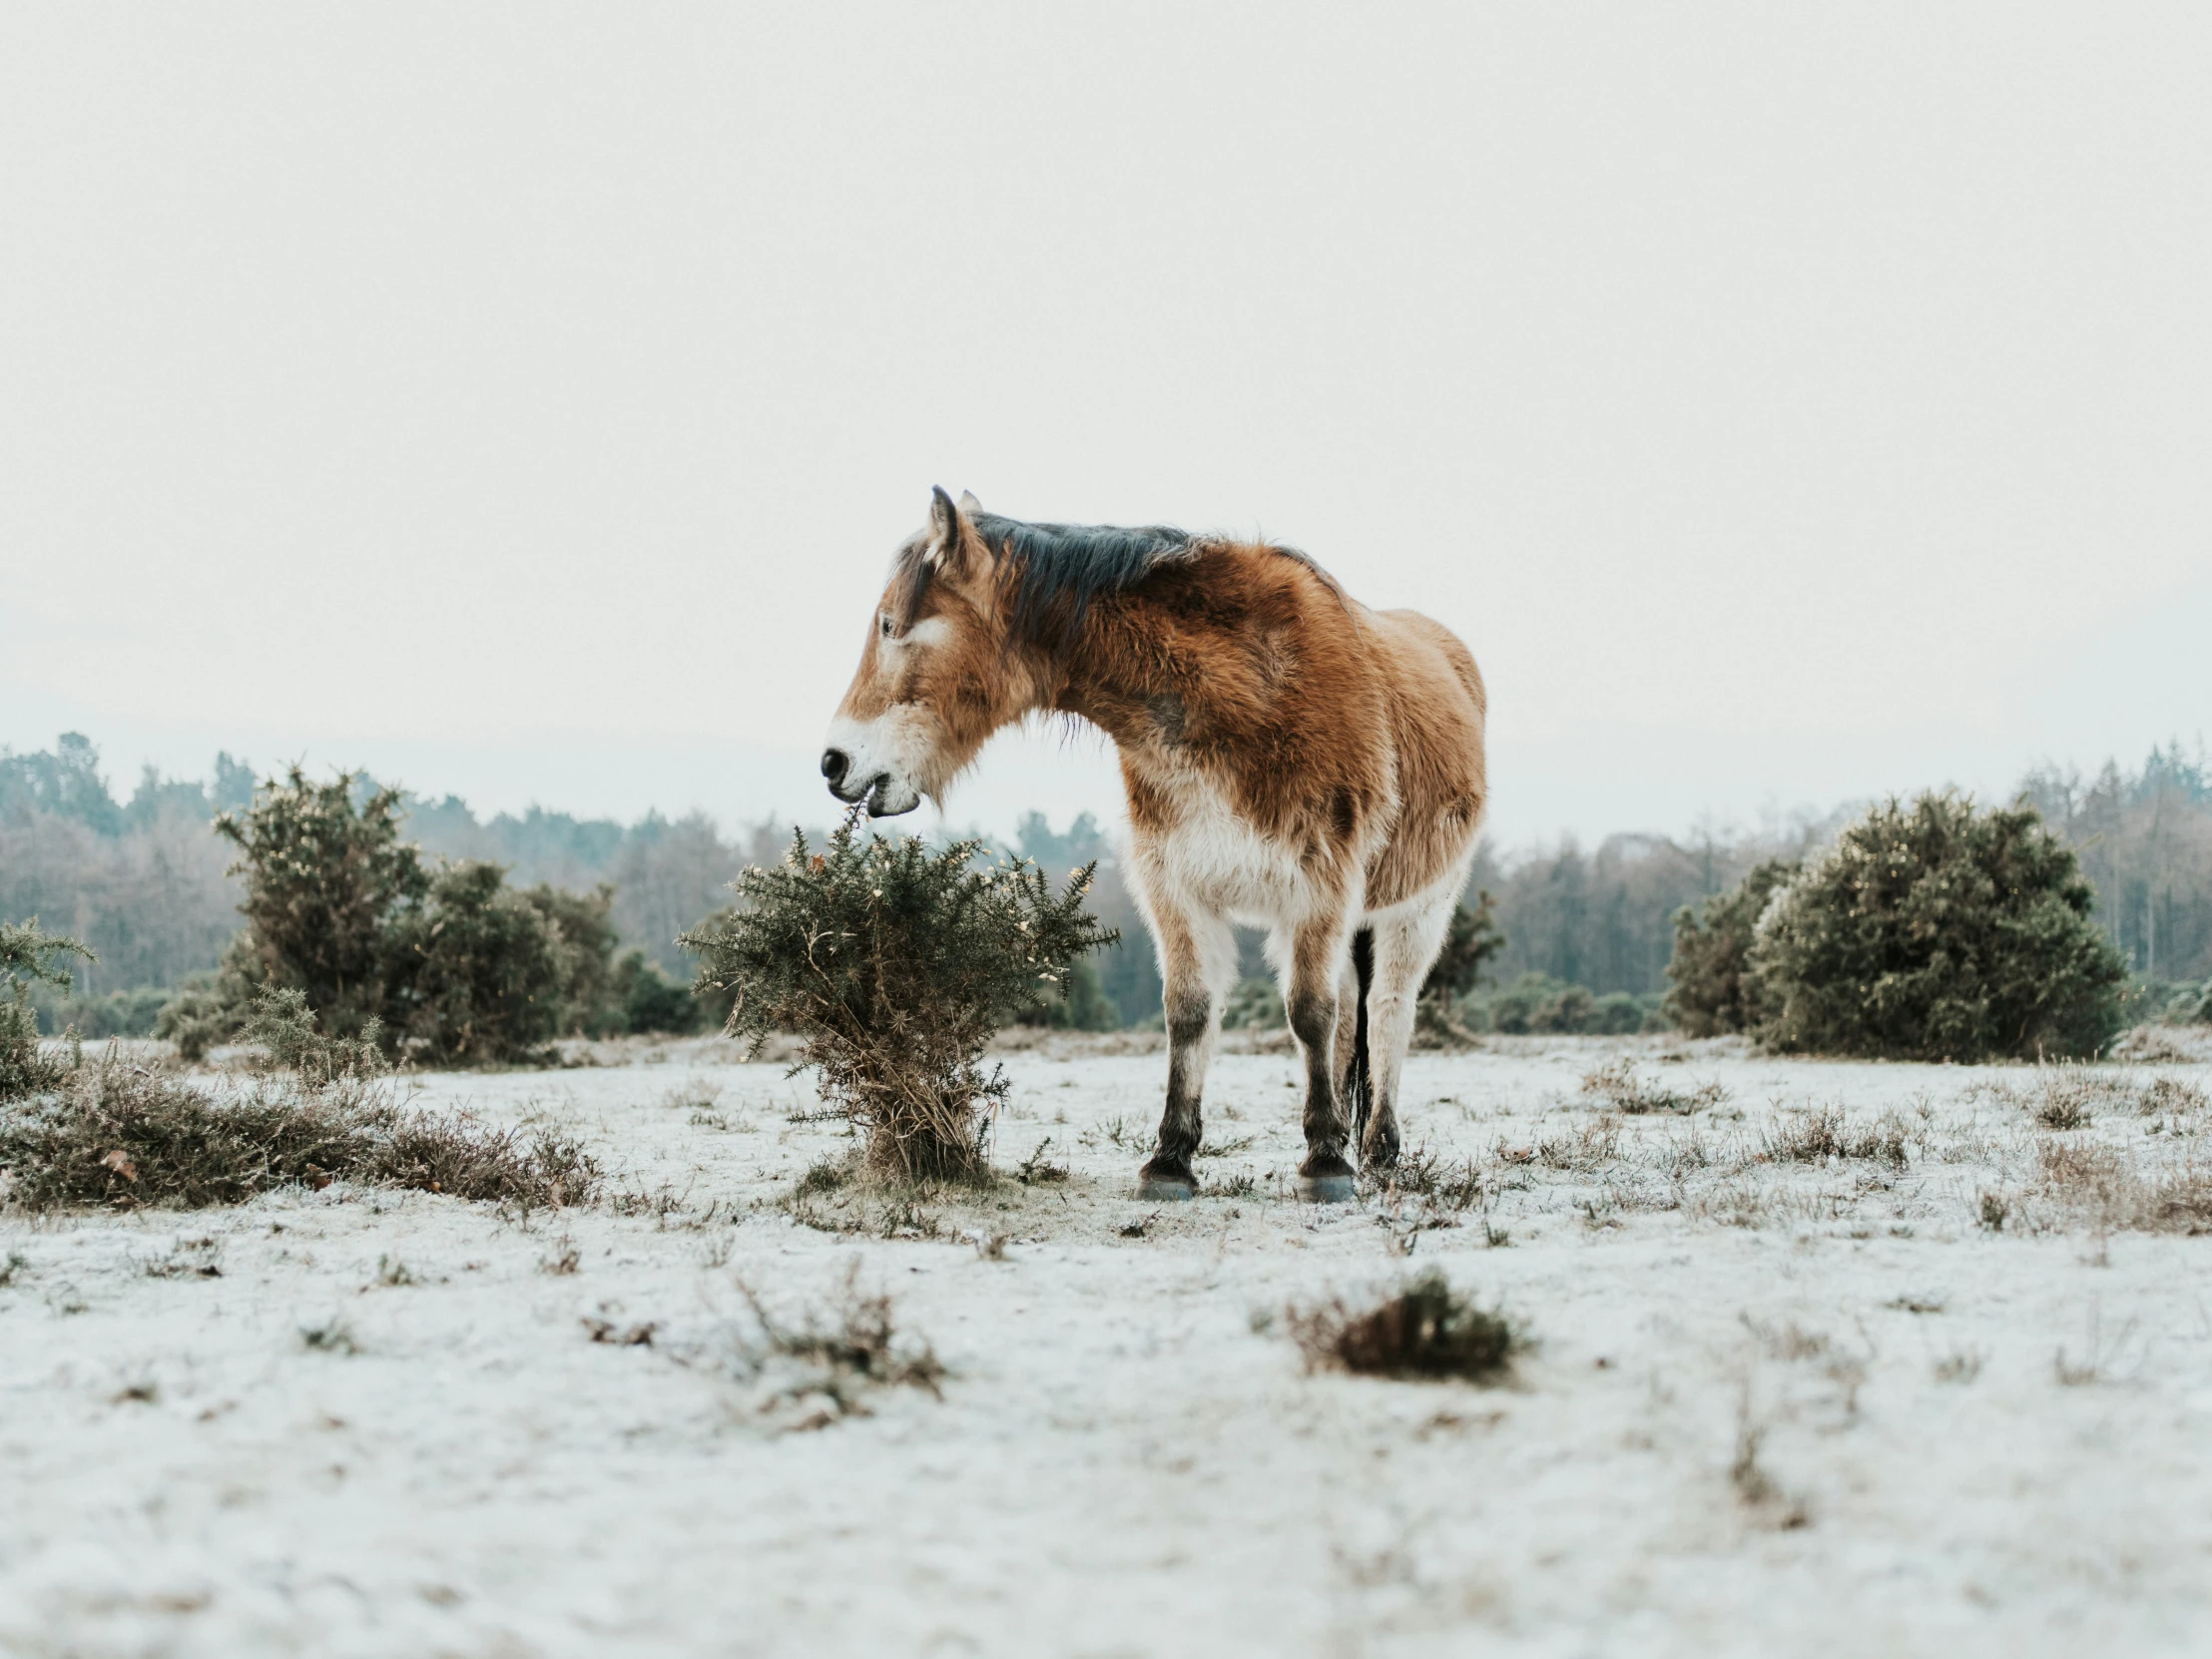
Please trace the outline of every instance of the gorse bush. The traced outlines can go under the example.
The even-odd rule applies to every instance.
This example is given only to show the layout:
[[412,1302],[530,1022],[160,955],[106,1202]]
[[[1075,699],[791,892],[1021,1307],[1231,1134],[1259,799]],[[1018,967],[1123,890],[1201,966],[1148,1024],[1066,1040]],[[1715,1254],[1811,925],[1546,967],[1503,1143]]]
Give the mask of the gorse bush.
[[1755,866],[1737,887],[1676,913],[1674,950],[1666,968],[1671,984],[1664,1003],[1665,1012],[1678,1027],[1693,1038],[1750,1031],[1764,1017],[1759,980],[1750,963],[1757,923],[1776,889],[1788,883],[1802,868],[1798,859],[1772,859]]
[[58,1067],[39,1056],[37,1019],[29,998],[30,986],[39,983],[68,990],[74,982],[70,971],[58,964],[63,955],[90,955],[79,941],[43,932],[35,916],[23,924],[0,923],[0,1100],[17,1098],[57,1084],[62,1074]]
[[241,850],[230,872],[246,876],[245,928],[227,956],[221,983],[225,1000],[243,1016],[254,990],[266,985],[299,990],[327,1031],[353,1036],[372,1017],[390,1026],[393,955],[389,935],[395,918],[423,902],[431,883],[416,847],[400,838],[401,793],[380,788],[356,805],[353,774],[344,774],[325,785],[312,784],[295,765],[284,780],[258,792],[251,809],[218,817],[214,828]]
[[219,818],[216,828],[242,851],[232,871],[246,877],[245,925],[214,977],[186,986],[162,1011],[157,1029],[191,1059],[238,1035],[262,991],[296,992],[327,1035],[349,1039],[375,1026],[384,1045],[435,1063],[472,1065],[521,1062],[539,1057],[553,1036],[694,1027],[699,1013],[676,1005],[681,993],[640,958],[616,968],[611,886],[580,894],[542,884],[525,890],[508,886],[504,866],[472,858],[428,868],[416,846],[400,839],[401,793],[393,789],[362,790],[351,775],[314,785],[297,769],[259,792],[248,809]]
[[547,908],[506,886],[500,865],[466,859],[440,870],[431,881],[426,902],[395,915],[388,931],[394,1011],[407,1036],[419,1042],[424,1060],[463,1065],[528,1060],[562,1029],[570,983],[577,975],[582,951],[568,946]]
[[1008,861],[978,865],[976,842],[964,841],[933,853],[916,838],[859,837],[850,819],[815,853],[799,833],[781,865],[749,868],[736,883],[740,904],[682,939],[705,957],[700,987],[734,994],[728,1030],[751,1039],[755,1053],[775,1031],[798,1035],[826,1096],[863,1135],[866,1160],[878,1173],[906,1178],[975,1176],[983,1172],[986,1113],[1006,1094],[1003,1074],[981,1067],[982,1052],[995,1028],[1061,996],[1070,970],[1085,953],[1116,938],[1082,908],[1091,869],[1077,870],[1057,896],[1036,866]]
[[1764,913],[1750,955],[1762,1042],[1776,1049],[1876,1057],[1967,1061],[2002,1055],[2065,1057],[2095,1054],[2117,1031],[2124,962],[2089,919],[2091,892],[2070,849],[2048,832],[2030,807],[1976,811],[1969,800],[1946,792],[1879,806],[1843,831],[1831,849],[1811,860]]

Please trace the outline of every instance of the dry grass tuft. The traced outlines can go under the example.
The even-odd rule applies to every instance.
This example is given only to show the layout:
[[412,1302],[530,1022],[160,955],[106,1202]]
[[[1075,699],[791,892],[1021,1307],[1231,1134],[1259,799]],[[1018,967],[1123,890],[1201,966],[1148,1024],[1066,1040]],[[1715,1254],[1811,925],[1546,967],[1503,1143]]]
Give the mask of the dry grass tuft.
[[[1535,1159],[1549,1168],[1576,1173],[1591,1173],[1617,1160],[1620,1155],[1622,1120],[1616,1115],[1607,1112],[1568,1136],[1540,1139],[1534,1150]],[[1497,1154],[1501,1162],[1525,1161],[1527,1154],[1510,1151],[1500,1141]]]
[[1337,1369],[1360,1375],[1421,1380],[1457,1379],[1487,1383],[1501,1379],[1529,1342],[1519,1326],[1498,1312],[1484,1310],[1453,1292],[1441,1270],[1430,1269],[1370,1310],[1354,1311],[1339,1298],[1311,1308],[1286,1311],[1292,1334],[1311,1369]]
[[1601,1101],[1617,1112],[1632,1115],[1659,1114],[1687,1115],[1726,1103],[1727,1090],[1715,1080],[1686,1090],[1676,1090],[1661,1083],[1638,1078],[1632,1060],[1622,1058],[1586,1074],[1581,1080],[1581,1094]]
[[1050,1163],[1046,1156],[1053,1139],[1048,1135],[1015,1170],[1016,1179],[1024,1186],[1065,1183],[1070,1179],[1070,1173],[1066,1167]]
[[1830,1160],[1878,1162],[1900,1170],[1908,1165],[1908,1126],[1894,1114],[1886,1113],[1871,1126],[1852,1126],[1840,1105],[1829,1104],[1817,1107],[1763,1134],[1762,1157],[1769,1162],[1825,1163]]
[[2196,1236],[2212,1233],[2212,1169],[2194,1158],[2145,1174],[2127,1154],[2113,1148],[2047,1139],[2036,1146],[2041,1194],[2063,1208],[2084,1216],[2099,1231],[2165,1232]]
[[851,1263],[827,1305],[792,1322],[773,1312],[742,1278],[737,1284],[750,1309],[755,1329],[739,1340],[735,1361],[741,1374],[766,1385],[759,1410],[787,1415],[786,1427],[801,1430],[821,1427],[840,1417],[867,1414],[866,1393],[880,1387],[913,1386],[940,1398],[946,1370],[927,1343],[900,1343],[888,1295],[859,1290],[857,1261]]
[[579,1144],[546,1130],[493,1129],[461,1117],[401,1111],[376,1079],[342,1076],[310,1082],[287,1076],[263,1077],[230,1099],[119,1059],[113,1054],[77,1068],[60,1092],[0,1113],[0,1164],[9,1203],[35,1212],[75,1206],[200,1208],[239,1203],[287,1184],[321,1188],[341,1179],[542,1208],[588,1200],[599,1179],[598,1167]]
[[2138,1116],[2188,1116],[2205,1111],[2210,1104],[2203,1089],[2185,1080],[2163,1075],[2139,1082],[2119,1073],[2076,1066],[2037,1067],[2032,1082],[2019,1084],[2002,1081],[1981,1084],[1968,1091],[1968,1098],[1980,1095],[2025,1112],[2037,1125],[2057,1132],[2089,1128],[2101,1110]]

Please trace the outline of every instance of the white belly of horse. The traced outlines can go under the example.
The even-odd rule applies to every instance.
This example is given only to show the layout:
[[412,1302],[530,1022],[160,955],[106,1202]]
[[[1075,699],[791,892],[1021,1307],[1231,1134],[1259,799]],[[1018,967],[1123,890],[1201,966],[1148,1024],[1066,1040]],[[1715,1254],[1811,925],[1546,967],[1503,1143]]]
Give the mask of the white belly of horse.
[[1258,833],[1210,783],[1180,779],[1178,822],[1150,849],[1165,885],[1180,903],[1248,925],[1272,927],[1297,921],[1320,907],[1321,895],[1294,851]]

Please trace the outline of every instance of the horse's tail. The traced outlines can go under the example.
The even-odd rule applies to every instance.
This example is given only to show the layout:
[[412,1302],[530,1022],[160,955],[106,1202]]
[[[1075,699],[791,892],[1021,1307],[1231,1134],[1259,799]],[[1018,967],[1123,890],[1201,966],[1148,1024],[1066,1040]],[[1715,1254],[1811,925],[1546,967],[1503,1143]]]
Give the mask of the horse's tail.
[[1361,928],[1355,933],[1352,943],[1352,954],[1357,983],[1357,1002],[1354,1047],[1348,1074],[1348,1096],[1353,1118],[1355,1147],[1363,1146],[1372,1103],[1372,1080],[1370,1060],[1370,1025],[1368,999],[1374,971],[1374,937],[1372,928]]

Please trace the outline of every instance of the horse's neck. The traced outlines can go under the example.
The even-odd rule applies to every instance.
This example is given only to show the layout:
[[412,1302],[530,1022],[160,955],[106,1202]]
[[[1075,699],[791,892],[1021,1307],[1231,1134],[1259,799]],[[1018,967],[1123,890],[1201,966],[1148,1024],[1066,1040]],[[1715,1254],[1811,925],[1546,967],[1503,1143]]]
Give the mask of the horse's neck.
[[1157,649],[1147,649],[1142,611],[1114,597],[1095,602],[1056,669],[1048,707],[1052,712],[1077,716],[1099,727],[1123,749],[1160,740],[1164,727],[1178,728],[1204,703],[1204,676],[1170,663]]

